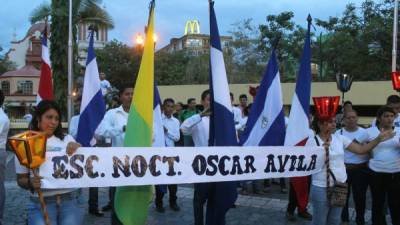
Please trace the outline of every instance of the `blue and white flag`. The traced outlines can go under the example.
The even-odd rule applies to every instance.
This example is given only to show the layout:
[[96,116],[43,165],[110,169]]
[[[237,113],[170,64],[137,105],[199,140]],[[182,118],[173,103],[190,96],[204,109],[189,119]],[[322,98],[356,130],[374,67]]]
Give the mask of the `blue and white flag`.
[[77,136],[77,140],[82,146],[87,147],[92,146],[96,143],[94,137],[95,131],[102,120],[104,116],[106,110],[104,98],[103,98],[100,86],[100,81],[97,63],[93,45],[94,41],[93,34],[94,36],[94,31],[91,31],[90,36],[86,66],[83,89],[81,105],[80,110],[80,116],[78,126]]
[[273,50],[268,63],[267,68],[258,90],[247,121],[246,127],[240,138],[240,143],[244,146],[281,146],[284,144],[285,134],[285,125],[283,104],[280,79],[279,68],[276,57],[275,50]]
[[[214,8],[214,2],[210,2],[210,100],[211,98],[210,106],[211,108],[209,146],[236,146],[238,145],[236,132],[234,124],[234,116],[232,112],[232,108],[228,83],[223,56],[219,33]],[[237,197],[237,182],[221,182],[219,183],[215,183],[215,191],[208,194],[206,222],[207,225],[225,225],[225,215],[228,210],[233,207]]]

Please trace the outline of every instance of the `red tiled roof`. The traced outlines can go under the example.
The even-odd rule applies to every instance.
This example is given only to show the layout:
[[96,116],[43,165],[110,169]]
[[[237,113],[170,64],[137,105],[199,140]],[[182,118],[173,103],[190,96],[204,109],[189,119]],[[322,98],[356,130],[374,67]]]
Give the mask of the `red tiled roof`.
[[40,77],[40,71],[35,68],[34,66],[28,64],[26,65],[20,69],[14,71],[10,71],[3,73],[0,77],[0,78],[7,77]]

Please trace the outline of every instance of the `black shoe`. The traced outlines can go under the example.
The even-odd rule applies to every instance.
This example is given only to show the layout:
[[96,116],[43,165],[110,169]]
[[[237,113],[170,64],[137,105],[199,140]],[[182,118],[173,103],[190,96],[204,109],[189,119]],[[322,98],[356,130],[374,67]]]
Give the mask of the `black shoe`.
[[162,206],[156,206],[156,211],[160,213],[165,213],[165,208]]
[[312,215],[306,211],[305,212],[301,212],[301,214],[299,211],[298,215],[299,217],[309,221],[313,220],[312,219]]
[[103,212],[110,211],[112,209],[111,204],[108,204],[104,206],[103,205],[102,210]]
[[180,211],[180,207],[176,204],[170,204],[170,208],[174,211]]
[[93,210],[89,210],[89,214],[93,215],[97,217],[103,217],[104,215],[104,214],[101,210],[97,209],[91,209]]
[[288,221],[293,221],[291,222],[296,221],[296,217],[295,217],[293,212],[291,212],[287,211],[286,213],[286,217]]

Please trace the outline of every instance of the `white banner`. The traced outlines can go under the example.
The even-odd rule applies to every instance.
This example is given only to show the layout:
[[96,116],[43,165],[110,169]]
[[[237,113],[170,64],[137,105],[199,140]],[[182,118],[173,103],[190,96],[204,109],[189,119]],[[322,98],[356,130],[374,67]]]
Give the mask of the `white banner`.
[[306,176],[320,171],[324,163],[324,150],[320,147],[177,147],[159,148],[155,147],[147,148],[124,148],[111,147],[107,148],[79,148],[75,155],[69,156],[60,152],[46,152],[46,162],[40,167],[40,174],[43,178],[42,183],[42,188],[52,189],[57,188],[98,187],[144,185],[174,184],[229,181],[250,180],[285,177]]

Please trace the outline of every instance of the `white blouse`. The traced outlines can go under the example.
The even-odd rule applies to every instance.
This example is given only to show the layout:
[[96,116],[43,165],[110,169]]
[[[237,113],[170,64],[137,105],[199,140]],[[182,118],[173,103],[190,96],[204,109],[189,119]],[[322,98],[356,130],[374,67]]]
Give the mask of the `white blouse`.
[[[353,141],[343,135],[335,134],[331,134],[331,143],[329,149],[329,164],[331,170],[335,176],[338,182],[346,182],[347,178],[347,175],[344,160],[344,151]],[[327,181],[326,166],[325,163],[320,172],[316,173],[312,175],[312,185],[320,187],[327,187]],[[314,137],[316,136],[310,136],[305,146],[318,146]],[[323,146],[324,142],[317,134],[317,138],[319,142],[319,146]],[[330,183],[332,187],[334,182],[334,181],[331,175],[330,177]]]

